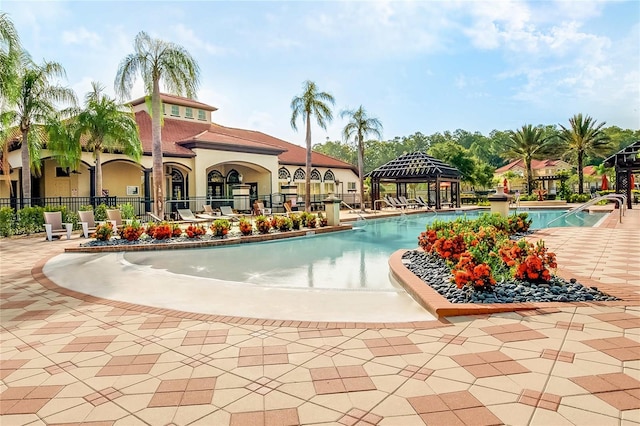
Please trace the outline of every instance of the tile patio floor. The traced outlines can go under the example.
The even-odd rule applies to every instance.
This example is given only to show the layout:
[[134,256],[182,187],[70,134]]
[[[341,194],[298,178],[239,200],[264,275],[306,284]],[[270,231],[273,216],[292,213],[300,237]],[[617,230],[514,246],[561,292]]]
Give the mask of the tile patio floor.
[[[97,299],[81,300],[46,289],[30,273],[36,263],[79,241],[46,242],[41,237],[0,240],[1,293],[0,308],[0,424],[5,425],[300,425],[543,425],[640,425],[640,307],[637,301],[621,307],[585,306],[470,317],[456,317],[421,328],[359,328],[338,324],[273,327],[269,321],[208,321],[115,307]],[[612,218],[599,228],[560,228],[543,231],[546,244],[556,251],[565,274],[588,280],[626,286],[631,297],[640,292],[640,209],[629,212],[621,227]]]

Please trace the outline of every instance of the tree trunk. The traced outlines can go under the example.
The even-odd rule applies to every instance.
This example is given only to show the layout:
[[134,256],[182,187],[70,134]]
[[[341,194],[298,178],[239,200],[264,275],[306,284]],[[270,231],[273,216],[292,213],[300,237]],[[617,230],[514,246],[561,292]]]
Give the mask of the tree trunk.
[[22,168],[21,172],[22,188],[24,202],[26,207],[31,206],[31,180],[30,157],[30,153],[28,141],[28,129],[23,129],[22,131],[21,154]]
[[525,159],[526,170],[527,176],[527,189],[528,195],[531,195],[533,190],[533,180],[531,163],[531,159]]
[[306,162],[305,185],[305,211],[310,213],[311,209],[310,179],[311,167],[311,135],[310,118],[310,114],[308,111],[306,114],[306,150],[307,148],[306,157]]
[[164,218],[164,176],[162,152],[161,125],[161,103],[159,86],[159,82],[156,78],[153,83],[152,102],[152,166],[153,188],[152,198],[154,199],[154,214],[161,218]]
[[583,189],[583,153],[579,151],[578,150],[577,157],[577,162],[578,182],[579,186],[578,191],[579,194],[583,194],[584,190]]
[[102,197],[102,189],[103,189],[101,161],[101,154],[100,150],[96,150],[94,154],[95,156],[95,190],[98,197]]
[[360,207],[361,211],[365,212],[365,208],[364,199],[365,201],[364,182],[363,166],[364,160],[364,147],[363,138],[361,134],[356,135],[357,140],[358,156],[358,169],[360,192]]

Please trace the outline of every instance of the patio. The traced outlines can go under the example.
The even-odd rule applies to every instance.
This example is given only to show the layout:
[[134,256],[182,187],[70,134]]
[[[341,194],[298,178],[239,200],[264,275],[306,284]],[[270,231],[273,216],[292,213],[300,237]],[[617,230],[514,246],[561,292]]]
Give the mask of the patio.
[[586,304],[477,316],[453,317],[445,321],[424,321],[396,327],[384,323],[280,322],[264,319],[194,314],[145,307],[57,292],[38,271],[44,260],[79,242],[77,238],[49,243],[42,236],[0,240],[1,313],[0,413],[2,424],[48,424],[130,425],[159,424],[248,425],[341,424],[345,425],[504,424],[569,424],[628,425],[640,423],[640,263],[640,210],[629,210],[620,225],[614,212],[598,229],[553,228],[541,232],[548,246],[557,253],[563,272],[595,285],[605,283],[622,287],[628,294],[628,301],[617,306]]

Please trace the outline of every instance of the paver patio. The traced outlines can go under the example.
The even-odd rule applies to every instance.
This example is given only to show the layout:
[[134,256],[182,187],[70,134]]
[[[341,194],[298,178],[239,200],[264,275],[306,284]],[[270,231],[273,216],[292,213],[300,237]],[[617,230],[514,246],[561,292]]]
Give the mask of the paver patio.
[[243,319],[201,320],[198,315],[168,316],[164,311],[113,306],[96,298],[78,299],[43,287],[32,275],[32,268],[41,260],[76,244],[79,240],[46,242],[43,236],[0,240],[1,293],[0,306],[0,422],[4,425],[147,425],[422,425],[565,424],[640,425],[640,417],[640,261],[640,210],[631,210],[620,226],[613,215],[599,228],[556,228],[542,231],[548,247],[557,252],[563,275],[625,287],[631,301],[625,306],[600,306],[594,304],[479,316],[455,317],[423,327],[394,328],[324,323],[271,326],[272,321]]

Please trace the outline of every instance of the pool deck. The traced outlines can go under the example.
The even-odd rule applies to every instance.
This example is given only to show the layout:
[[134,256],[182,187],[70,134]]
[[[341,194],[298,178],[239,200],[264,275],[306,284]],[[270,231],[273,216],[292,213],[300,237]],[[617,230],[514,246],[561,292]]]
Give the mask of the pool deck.
[[541,233],[548,246],[557,253],[563,272],[590,283],[616,285],[629,295],[625,306],[573,305],[515,312],[453,317],[414,325],[278,322],[235,317],[212,317],[110,302],[98,298],[64,294],[46,286],[46,279],[38,273],[43,260],[78,244],[79,240],[46,242],[43,237],[0,240],[0,421],[1,425],[197,425],[422,425],[426,424],[465,425],[523,424],[538,425],[640,425],[640,209],[633,209],[618,223],[614,213],[597,228],[552,228]]

